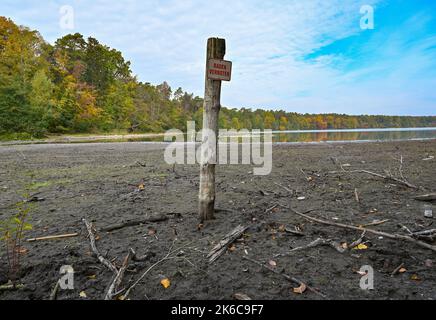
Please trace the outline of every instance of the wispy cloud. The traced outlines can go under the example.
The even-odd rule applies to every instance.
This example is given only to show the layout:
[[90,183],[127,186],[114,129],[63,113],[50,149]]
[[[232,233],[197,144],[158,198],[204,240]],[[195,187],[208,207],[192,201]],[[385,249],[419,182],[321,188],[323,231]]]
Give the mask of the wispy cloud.
[[[199,95],[203,94],[206,39],[211,36],[226,37],[228,46],[227,58],[234,61],[234,74],[232,83],[223,86],[223,104],[235,107],[256,107],[277,108],[301,112],[379,113],[392,114],[435,114],[435,73],[430,73],[436,66],[434,48],[436,44],[434,23],[435,7],[423,8],[423,4],[405,6],[407,12],[397,21],[390,21],[390,10],[397,10],[404,1],[360,0],[293,0],[271,1],[249,0],[215,1],[185,0],[140,1],[136,0],[114,1],[105,0],[89,1],[33,1],[1,0],[0,13],[40,31],[50,42],[69,31],[59,29],[59,7],[66,4],[74,6],[76,19],[76,32],[96,37],[105,43],[122,51],[132,63],[134,71],[141,80],[156,83],[166,80],[176,87],[180,86]],[[365,4],[375,6],[376,30],[360,30],[360,7]]]

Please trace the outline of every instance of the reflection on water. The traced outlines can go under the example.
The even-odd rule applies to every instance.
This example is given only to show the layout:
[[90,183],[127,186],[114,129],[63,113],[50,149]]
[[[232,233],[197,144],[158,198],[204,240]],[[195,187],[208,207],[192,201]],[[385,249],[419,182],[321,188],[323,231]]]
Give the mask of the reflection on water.
[[[273,142],[278,143],[303,143],[324,142],[347,141],[390,141],[415,140],[436,139],[436,128],[396,128],[392,129],[375,129],[331,130],[296,131],[273,132]],[[163,142],[163,137],[154,137],[156,138],[140,139],[129,139],[129,141],[136,141]]]
[[436,139],[436,128],[416,129],[389,129],[380,131],[368,130],[354,130],[352,131],[348,130],[340,131],[342,130],[328,131],[290,132],[276,132],[274,136],[274,142],[286,143],[307,142],[322,142],[345,141],[390,141],[403,140]]

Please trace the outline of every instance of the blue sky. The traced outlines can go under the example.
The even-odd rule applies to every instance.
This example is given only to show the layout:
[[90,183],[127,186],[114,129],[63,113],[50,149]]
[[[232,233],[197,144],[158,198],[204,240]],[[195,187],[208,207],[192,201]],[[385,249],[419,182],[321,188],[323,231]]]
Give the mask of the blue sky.
[[[39,30],[46,40],[50,42],[63,35],[74,32],[95,37],[104,43],[121,51],[132,64],[133,71],[141,81],[155,83],[168,81],[173,88],[181,87],[202,97],[204,88],[205,43],[208,37],[217,36],[227,38],[227,59],[232,60],[234,71],[232,82],[223,84],[222,104],[229,107],[243,107],[277,109],[306,113],[326,113],[412,115],[436,115],[436,1],[420,0],[233,0],[210,1],[198,0],[122,0],[118,1],[100,0],[65,0],[61,1],[1,0],[0,15],[10,17],[17,23]],[[362,4],[374,7],[375,29],[362,31],[360,25]],[[60,7],[70,5],[74,10],[74,30],[65,30],[60,27]]]

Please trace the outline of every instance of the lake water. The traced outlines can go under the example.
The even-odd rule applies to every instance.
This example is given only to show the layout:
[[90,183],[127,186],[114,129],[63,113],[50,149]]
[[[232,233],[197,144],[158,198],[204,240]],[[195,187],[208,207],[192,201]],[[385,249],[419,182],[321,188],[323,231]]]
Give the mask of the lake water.
[[274,132],[274,142],[284,143],[313,142],[328,142],[351,141],[359,142],[372,141],[391,141],[414,140],[421,140],[436,139],[436,128],[395,128],[393,129],[372,129],[326,130],[293,131]]
[[[436,139],[436,128],[394,128],[390,129],[357,129],[335,130],[314,130],[292,131],[273,131],[273,143],[309,143],[332,142],[357,142],[380,141],[392,141],[415,140],[421,140]],[[147,138],[129,139],[129,141],[137,141],[160,142],[164,141],[162,137],[156,137],[152,138]]]

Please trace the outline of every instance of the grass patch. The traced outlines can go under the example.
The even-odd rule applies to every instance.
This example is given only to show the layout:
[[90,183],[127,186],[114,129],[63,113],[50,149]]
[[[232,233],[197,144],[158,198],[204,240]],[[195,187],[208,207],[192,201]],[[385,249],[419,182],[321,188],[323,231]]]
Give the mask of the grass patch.
[[54,180],[38,182],[33,182],[27,186],[27,189],[30,190],[35,191],[40,189],[43,188],[49,187],[55,185],[63,185],[71,182],[71,180],[67,179],[63,179],[59,180]]

